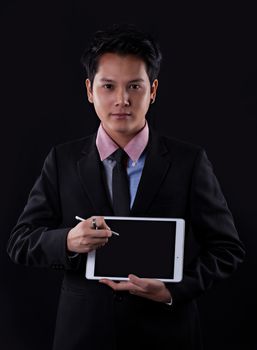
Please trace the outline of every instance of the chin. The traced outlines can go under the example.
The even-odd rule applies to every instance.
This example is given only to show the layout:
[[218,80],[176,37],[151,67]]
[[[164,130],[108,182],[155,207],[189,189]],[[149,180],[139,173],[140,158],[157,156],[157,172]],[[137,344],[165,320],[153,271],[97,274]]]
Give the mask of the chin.
[[132,130],[129,128],[113,128],[112,131],[116,133],[125,134],[131,133]]
[[124,123],[119,123],[119,126],[118,124],[117,126],[118,123],[115,123],[109,126],[109,129],[114,132],[118,132],[125,133],[130,131],[134,129],[134,126],[133,125],[129,125],[129,123],[123,122]]

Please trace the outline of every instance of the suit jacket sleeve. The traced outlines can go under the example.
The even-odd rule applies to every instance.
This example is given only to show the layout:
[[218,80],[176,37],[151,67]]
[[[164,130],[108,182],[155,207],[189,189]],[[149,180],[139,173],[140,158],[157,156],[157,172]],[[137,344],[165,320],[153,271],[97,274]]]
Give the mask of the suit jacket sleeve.
[[28,201],[17,223],[12,232],[8,243],[7,250],[8,254],[14,262],[30,266],[51,267],[54,269],[70,269],[75,268],[78,262],[77,258],[71,261],[68,259],[66,245],[66,238],[70,228],[66,228],[61,227],[62,217],[58,189],[58,172],[56,164],[56,158],[55,149],[53,148],[46,159],[41,173],[30,193]]
[[182,283],[166,284],[170,291],[174,302],[179,302],[189,300],[198,296],[213,285],[215,281],[225,278],[231,275],[235,270],[244,257],[244,248],[238,236],[233,219],[212,168],[204,150],[200,150],[195,163],[193,172],[189,203],[190,219],[189,225],[192,232],[199,244],[200,252],[189,264],[185,264],[184,269],[184,273]]

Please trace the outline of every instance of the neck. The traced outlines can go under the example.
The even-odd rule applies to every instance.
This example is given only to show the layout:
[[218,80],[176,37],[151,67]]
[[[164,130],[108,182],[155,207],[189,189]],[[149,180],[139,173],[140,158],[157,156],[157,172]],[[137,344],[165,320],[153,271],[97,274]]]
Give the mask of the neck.
[[111,130],[106,130],[103,125],[102,125],[106,132],[111,138],[119,147],[124,148],[139,132],[145,127],[145,123],[142,128],[141,128],[135,132],[128,133],[124,132],[114,132]]
[[112,139],[119,147],[124,148],[135,135],[123,135],[109,134],[109,135]]

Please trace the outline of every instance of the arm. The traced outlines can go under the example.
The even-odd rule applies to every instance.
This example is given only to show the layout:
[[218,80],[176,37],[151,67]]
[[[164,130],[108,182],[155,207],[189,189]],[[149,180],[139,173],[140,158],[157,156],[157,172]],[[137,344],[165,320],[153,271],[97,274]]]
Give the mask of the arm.
[[174,284],[167,284],[167,287],[170,291],[174,302],[182,302],[197,297],[212,286],[215,281],[229,277],[243,260],[244,256],[244,247],[240,241],[230,212],[217,180],[213,172],[212,167],[204,151],[200,151],[196,160],[193,173],[190,197],[190,226],[200,246],[200,253],[196,258],[184,267],[184,274],[182,282]]
[[12,260],[17,263],[33,266],[48,267],[59,269],[67,268],[68,269],[73,266],[67,257],[66,238],[70,228],[60,228],[62,217],[58,187],[58,174],[57,170],[55,149],[52,149],[46,159],[41,173],[31,191],[26,205],[16,225],[12,231],[7,247],[7,251]]
[[92,229],[91,224],[92,219],[90,218],[72,228],[70,227],[61,227],[63,219],[60,201],[58,177],[58,169],[56,159],[55,149],[52,149],[45,161],[40,177],[37,180],[31,192],[26,206],[11,234],[7,248],[8,253],[12,260],[17,263],[38,267],[49,267],[60,270],[64,269],[76,269],[79,265],[81,256],[80,253],[86,253],[93,249],[97,249],[107,243],[108,239],[112,234],[102,217],[98,217],[98,230]]

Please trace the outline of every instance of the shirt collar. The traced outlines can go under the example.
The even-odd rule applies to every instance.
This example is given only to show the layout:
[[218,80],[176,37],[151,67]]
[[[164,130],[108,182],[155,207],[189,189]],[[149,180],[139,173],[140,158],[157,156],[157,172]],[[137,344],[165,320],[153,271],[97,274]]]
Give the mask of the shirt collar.
[[[128,155],[133,162],[137,162],[145,148],[148,142],[149,138],[149,129],[147,121],[145,125],[129,142],[124,148],[124,150]],[[105,130],[101,123],[97,132],[96,142],[96,146],[98,150],[101,161],[107,158],[119,148],[119,147],[112,139]]]

